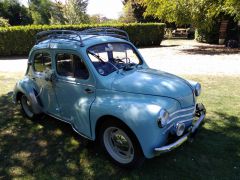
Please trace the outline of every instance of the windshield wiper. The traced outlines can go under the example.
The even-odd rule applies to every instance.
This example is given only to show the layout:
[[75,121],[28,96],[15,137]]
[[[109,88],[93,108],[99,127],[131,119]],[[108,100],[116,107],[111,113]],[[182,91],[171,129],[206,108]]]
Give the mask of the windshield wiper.
[[102,59],[101,58],[100,56],[88,50],[87,52],[99,60],[100,62],[104,63],[106,62]]
[[96,58],[101,62],[105,64],[106,63],[108,63],[112,65],[117,71],[120,69],[115,66],[115,65],[108,61],[106,62],[98,55],[88,50],[87,52]]

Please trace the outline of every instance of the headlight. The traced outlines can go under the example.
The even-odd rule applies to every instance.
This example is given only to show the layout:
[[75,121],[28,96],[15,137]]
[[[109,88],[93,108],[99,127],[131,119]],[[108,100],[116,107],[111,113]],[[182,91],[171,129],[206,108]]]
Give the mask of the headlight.
[[162,128],[166,126],[169,119],[169,114],[165,109],[161,109],[159,113],[158,119],[157,122],[159,127]]
[[195,96],[199,96],[201,93],[201,84],[199,83],[197,83],[195,87]]

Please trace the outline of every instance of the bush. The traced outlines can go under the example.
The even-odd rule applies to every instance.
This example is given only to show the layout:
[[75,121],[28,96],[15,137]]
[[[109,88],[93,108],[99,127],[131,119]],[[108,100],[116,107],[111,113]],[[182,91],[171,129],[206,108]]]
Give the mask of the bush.
[[160,45],[164,35],[164,30],[165,24],[161,23],[134,23],[130,24],[119,24],[111,25],[107,24],[95,25],[89,25],[85,24],[77,25],[54,25],[50,26],[46,25],[21,26],[19,26],[0,28],[0,56],[19,55],[27,55],[32,47],[35,43],[35,37],[36,33],[47,30],[55,29],[76,30],[80,31],[85,29],[97,27],[104,27],[109,26],[121,29],[127,31],[129,35],[130,39],[136,46],[140,47],[147,46]]
[[200,28],[196,29],[195,34],[195,39],[200,42],[204,42],[212,44],[218,44],[219,40],[219,32],[220,24],[216,22],[210,30],[202,29]]
[[0,27],[5,27],[10,26],[7,19],[5,19],[2,17],[0,17]]

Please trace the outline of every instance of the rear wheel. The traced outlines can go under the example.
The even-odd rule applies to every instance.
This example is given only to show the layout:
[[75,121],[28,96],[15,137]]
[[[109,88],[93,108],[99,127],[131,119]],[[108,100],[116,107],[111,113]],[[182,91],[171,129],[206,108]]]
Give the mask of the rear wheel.
[[106,122],[108,123],[104,123],[100,131],[100,142],[103,147],[107,153],[115,163],[122,167],[126,167],[131,168],[141,166],[144,161],[144,157],[140,146],[135,136],[127,126],[121,123],[117,122]]

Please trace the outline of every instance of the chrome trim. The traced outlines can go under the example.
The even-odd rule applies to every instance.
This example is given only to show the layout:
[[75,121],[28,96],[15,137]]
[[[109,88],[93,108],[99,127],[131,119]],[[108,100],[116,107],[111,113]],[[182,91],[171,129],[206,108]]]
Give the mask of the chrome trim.
[[176,114],[181,112],[193,110],[195,109],[195,105],[194,107],[183,109],[176,111],[173,113],[168,116],[171,117]]
[[189,121],[193,121],[193,118],[191,118],[189,119],[180,121],[177,123],[184,123]]
[[168,152],[178,147],[188,140],[190,137],[197,129],[203,121],[206,115],[204,112],[203,112],[197,121],[194,125],[192,129],[187,133],[179,139],[173,143],[160,147],[154,148],[154,150],[157,154],[162,153]]
[[164,134],[171,129],[174,125],[173,123],[172,125],[170,125],[167,129],[163,131],[163,135]]
[[94,85],[88,84],[77,82],[74,80],[67,79],[57,78],[58,79],[56,80],[64,83],[68,83],[76,85],[88,86],[89,87],[95,88],[95,86]]
[[154,150],[161,153],[168,152],[178,147],[184,143],[186,140],[187,142],[188,136],[188,134],[185,135],[175,142],[173,143],[162,147],[156,148]]
[[65,123],[66,123],[70,124],[73,130],[81,136],[92,141],[95,141],[93,139],[79,132],[75,127],[73,123],[66,120],[62,119],[59,117],[49,113],[45,113],[48,115]]
[[192,112],[187,114],[186,114],[178,116],[177,116],[173,118],[168,121],[168,124],[175,120],[179,118],[188,117],[186,116],[194,115],[194,112]]

